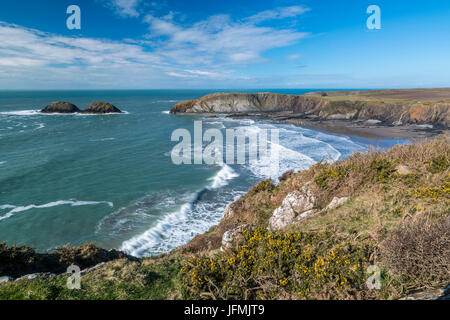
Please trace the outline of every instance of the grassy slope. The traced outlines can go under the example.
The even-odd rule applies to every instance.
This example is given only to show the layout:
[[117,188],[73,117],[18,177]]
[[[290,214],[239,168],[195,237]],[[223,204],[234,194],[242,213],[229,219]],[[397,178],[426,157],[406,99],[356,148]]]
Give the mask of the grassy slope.
[[[354,155],[347,160],[328,165],[318,164],[307,170],[289,176],[275,187],[269,180],[258,184],[232,206],[234,214],[206,233],[197,237],[187,245],[167,255],[133,261],[122,259],[112,261],[82,277],[82,290],[69,290],[65,288],[66,274],[45,280],[24,280],[0,285],[0,299],[163,299],[194,298],[283,299],[322,298],[349,299],[398,298],[416,290],[434,287],[442,288],[448,284],[450,259],[450,171],[449,167],[450,151],[449,136],[444,136],[433,140],[413,145],[396,146],[388,151]],[[317,199],[316,209],[324,208],[334,196],[349,197],[349,201],[339,208],[323,212],[290,227],[282,233],[270,233],[264,230],[272,211],[279,206],[288,193],[298,189],[308,181]],[[218,251],[223,231],[246,223],[257,223],[260,228],[246,232],[237,248],[223,253]],[[374,264],[382,269],[382,290],[368,290],[365,284],[367,267]],[[398,165],[406,166],[410,173],[398,174]]]

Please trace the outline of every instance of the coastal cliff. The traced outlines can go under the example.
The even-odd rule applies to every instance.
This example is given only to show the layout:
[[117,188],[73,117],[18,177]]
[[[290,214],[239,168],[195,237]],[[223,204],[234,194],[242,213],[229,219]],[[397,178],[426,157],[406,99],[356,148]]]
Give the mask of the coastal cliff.
[[[397,145],[389,150],[380,152],[356,153],[349,158],[332,164],[320,163],[299,172],[289,171],[281,176],[278,185],[269,180],[262,181],[226,208],[222,221],[207,232],[197,236],[187,244],[167,254],[149,258],[133,259],[123,254],[98,250],[90,245],[74,249],[62,248],[55,252],[37,256],[30,248],[0,246],[0,299],[347,299],[450,299],[449,281],[450,247],[450,136],[444,135],[411,145]],[[69,275],[62,272],[71,262],[82,266],[80,290],[69,290],[66,285]],[[372,274],[367,270],[378,270],[375,274],[381,274],[378,287],[366,285]]]
[[360,91],[314,92],[303,95],[292,95],[269,93],[219,93],[211,94],[195,100],[178,103],[171,109],[171,113],[219,113],[238,114],[249,113],[253,114],[264,113],[267,117],[282,116],[284,120],[291,119],[342,120],[365,121],[377,121],[387,124],[395,125],[412,124],[426,124],[444,127],[448,127],[450,122],[450,89],[425,89],[421,90],[394,90]]

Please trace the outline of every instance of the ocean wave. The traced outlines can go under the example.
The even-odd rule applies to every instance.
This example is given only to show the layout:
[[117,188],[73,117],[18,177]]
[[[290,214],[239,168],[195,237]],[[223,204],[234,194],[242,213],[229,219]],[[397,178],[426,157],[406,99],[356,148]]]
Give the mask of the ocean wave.
[[40,113],[40,110],[20,110],[18,111],[0,112],[1,115],[5,115],[22,116],[39,115],[43,113]]
[[216,199],[212,202],[202,201],[204,196],[209,192],[213,192],[227,185],[229,181],[239,176],[230,166],[224,165],[215,176],[209,180],[213,182],[210,185],[193,196],[193,200],[187,202],[183,204],[176,210],[164,216],[153,226],[143,233],[123,242],[120,248],[120,250],[137,257],[141,257],[146,255],[167,252],[174,248],[182,245],[186,243],[196,235],[206,231],[221,219],[225,208],[229,201],[219,201]]
[[105,201],[89,201],[67,200],[60,200],[41,205],[36,205],[34,204],[26,206],[20,206],[8,205],[10,204],[0,206],[0,210],[12,209],[4,215],[0,217],[0,221],[9,218],[15,214],[21,212],[27,211],[33,209],[38,209],[49,208],[64,205],[70,205],[74,207],[78,206],[93,205],[106,204],[113,208],[113,203]]
[[215,189],[222,187],[228,184],[228,181],[239,176],[239,174],[234,171],[231,167],[225,164],[224,164],[220,171],[213,177],[214,178],[209,179],[213,181],[210,188]]

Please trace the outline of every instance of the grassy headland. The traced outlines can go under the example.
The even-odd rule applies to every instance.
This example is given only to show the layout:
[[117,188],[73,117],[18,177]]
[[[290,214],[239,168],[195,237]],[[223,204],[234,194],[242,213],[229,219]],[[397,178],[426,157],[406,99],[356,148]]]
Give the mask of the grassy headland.
[[[450,277],[450,136],[443,136],[409,145],[399,145],[382,152],[356,153],[348,159],[331,164],[319,163],[304,171],[286,173],[276,186],[271,180],[263,181],[249,190],[247,194],[229,206],[226,215],[219,224],[182,247],[154,258],[134,259],[125,255],[107,254],[92,247],[67,249],[55,254],[38,255],[28,248],[0,246],[0,275],[17,277],[30,272],[60,272],[71,263],[81,263],[83,267],[90,267],[102,261],[107,262],[84,274],[81,279],[81,290],[69,290],[66,285],[69,274],[58,274],[53,277],[12,281],[0,284],[0,299],[333,299],[397,299],[417,291],[447,287]],[[272,232],[267,229],[274,211],[281,206],[288,195],[294,192],[302,192],[306,186],[314,198],[313,209],[305,218],[293,221],[281,229]],[[381,269],[380,290],[367,288],[367,267],[375,265]],[[221,251],[223,233],[238,227],[243,227],[228,249]],[[334,198],[346,199],[340,206],[328,207]],[[49,258],[52,263],[44,265]]]

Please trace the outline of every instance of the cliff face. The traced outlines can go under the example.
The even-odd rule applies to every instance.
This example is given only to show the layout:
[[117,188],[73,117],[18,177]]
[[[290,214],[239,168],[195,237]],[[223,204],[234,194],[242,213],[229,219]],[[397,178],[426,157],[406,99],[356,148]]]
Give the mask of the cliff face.
[[257,93],[253,94],[243,93],[218,93],[205,96],[199,99],[175,104],[170,113],[244,113],[267,112],[289,112],[292,117],[308,117],[320,119],[373,120],[378,120],[386,123],[399,125],[411,123],[422,124],[431,124],[441,126],[449,126],[450,120],[450,101],[420,103],[411,101],[373,100],[361,98],[341,99],[335,100],[315,95],[286,95],[270,93]]

